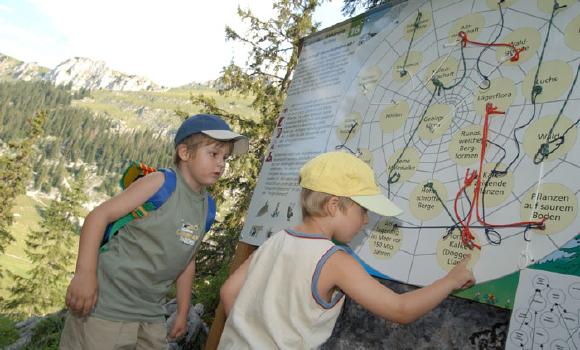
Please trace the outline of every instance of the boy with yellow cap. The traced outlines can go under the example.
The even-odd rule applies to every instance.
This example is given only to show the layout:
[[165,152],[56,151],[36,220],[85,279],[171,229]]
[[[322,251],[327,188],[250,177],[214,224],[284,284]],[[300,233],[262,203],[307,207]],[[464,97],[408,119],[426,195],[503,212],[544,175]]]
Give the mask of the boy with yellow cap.
[[433,309],[454,290],[471,286],[474,282],[473,274],[467,267],[469,257],[457,265],[444,277],[423,288],[399,295],[373,279],[355,259],[332,240],[347,243],[368,223],[367,209],[384,216],[396,216],[402,212],[383,195],[375,182],[373,170],[361,160],[345,152],[329,152],[318,156],[305,164],[300,171],[301,198],[303,222],[295,227],[281,231],[271,237],[230,276],[221,289],[221,299],[228,316],[218,349],[316,349],[329,338],[342,308],[344,293],[368,310],[385,319],[404,324],[411,322]]

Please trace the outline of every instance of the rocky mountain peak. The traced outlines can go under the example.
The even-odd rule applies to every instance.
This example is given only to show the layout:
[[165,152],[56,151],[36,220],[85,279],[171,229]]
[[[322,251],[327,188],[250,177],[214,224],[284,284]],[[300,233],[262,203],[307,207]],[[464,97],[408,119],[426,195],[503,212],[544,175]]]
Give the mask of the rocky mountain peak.
[[48,73],[46,78],[58,85],[63,85],[72,84],[72,89],[77,90],[83,88],[91,90],[98,89],[104,89],[116,91],[151,91],[160,90],[161,87],[148,79],[137,75],[130,75],[115,71],[107,67],[104,61],[95,61],[88,58],[78,57],[74,57],[61,63]]
[[165,89],[145,77],[127,74],[110,69],[105,62],[82,57],[75,57],[62,62],[53,69],[42,67],[35,63],[23,62],[0,53],[0,79],[27,80],[47,80],[52,82],[56,85],[66,85],[70,84],[73,90],[78,90],[82,88],[91,90],[102,89],[117,91],[157,91]]

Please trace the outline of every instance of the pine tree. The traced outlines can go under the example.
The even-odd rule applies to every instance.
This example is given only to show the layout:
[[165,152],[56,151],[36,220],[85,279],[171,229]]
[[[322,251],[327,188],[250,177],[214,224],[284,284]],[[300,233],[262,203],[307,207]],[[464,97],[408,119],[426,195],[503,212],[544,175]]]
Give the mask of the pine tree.
[[54,170],[52,174],[52,181],[51,186],[59,188],[62,184],[62,183],[65,178],[67,173],[65,165],[63,161],[61,160],[58,164]]
[[43,156],[40,161],[37,164],[35,168],[36,168],[36,175],[34,181],[34,189],[39,190],[42,188],[44,183],[47,182],[48,178],[48,169],[44,160]]
[[223,76],[219,80],[222,94],[233,93],[255,96],[251,106],[260,113],[261,120],[255,121],[246,119],[219,108],[214,99],[203,96],[192,97],[192,102],[202,107],[203,112],[221,115],[233,128],[250,137],[250,152],[243,157],[235,158],[229,162],[229,170],[211,190],[216,199],[218,208],[223,208],[223,203],[227,201],[231,210],[220,213],[222,220],[216,222],[212,228],[211,243],[203,245],[197,257],[195,290],[209,290],[205,303],[208,310],[214,310],[218,303],[218,293],[211,290],[218,290],[226,275],[220,272],[226,271],[233,256],[248,208],[252,193],[257,181],[261,164],[270,143],[270,139],[276,119],[280,114],[298,58],[302,38],[316,31],[318,25],[311,20],[313,13],[322,0],[280,0],[273,3],[275,13],[271,19],[263,20],[253,15],[251,11],[238,8],[238,16],[249,26],[248,33],[239,33],[231,27],[226,27],[226,39],[240,42],[249,46],[249,54],[245,68],[232,64],[225,68]]
[[[37,151],[35,146],[40,138],[43,134],[43,124],[47,118],[45,112],[39,112],[34,117],[29,120],[30,128],[26,139],[16,142],[9,143],[9,152],[0,158],[0,201],[3,205],[0,205],[0,253],[4,253],[6,248],[14,239],[9,230],[13,222],[13,210],[15,202],[17,196],[25,193],[27,185],[32,176],[32,166],[34,157]],[[0,276],[2,276],[2,268],[0,268]]]
[[10,273],[14,283],[9,289],[10,295],[1,305],[3,310],[28,315],[37,315],[47,313],[63,305],[66,288],[74,269],[74,262],[76,257],[75,244],[75,237],[80,229],[79,217],[82,204],[86,201],[84,172],[81,171],[77,180],[73,182],[70,190],[63,186],[59,199],[52,200],[43,214],[40,229],[31,231],[27,237],[25,251],[33,266],[26,277]]
[[343,0],[343,7],[340,11],[346,16],[352,16],[356,12],[360,10],[368,10],[383,4],[388,4],[393,5],[407,1],[408,0]]

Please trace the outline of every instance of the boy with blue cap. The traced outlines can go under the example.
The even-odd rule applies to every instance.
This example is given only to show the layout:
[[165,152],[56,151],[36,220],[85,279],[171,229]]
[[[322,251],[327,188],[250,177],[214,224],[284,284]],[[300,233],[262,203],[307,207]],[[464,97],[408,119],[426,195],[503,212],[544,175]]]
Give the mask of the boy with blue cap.
[[346,152],[331,152],[320,155],[306,163],[300,171],[301,199],[303,222],[294,228],[281,231],[271,237],[246,260],[225,282],[221,291],[221,299],[228,316],[218,349],[316,349],[329,338],[342,308],[345,294],[365,308],[383,318],[400,323],[412,322],[435,307],[455,289],[468,287],[474,283],[473,274],[467,268],[468,258],[456,265],[447,275],[428,286],[405,294],[398,294],[373,279],[353,257],[332,240],[348,244],[368,221],[367,209],[383,216],[399,215],[402,211],[384,196],[375,182],[373,170],[361,160]]
[[166,349],[168,332],[165,326],[164,299],[171,285],[176,281],[177,316],[169,332],[169,339],[177,339],[185,333],[195,267],[195,255],[203,239],[208,206],[206,188],[216,183],[224,171],[229,154],[242,154],[248,151],[249,142],[246,137],[232,131],[226,122],[217,116],[201,114],[190,117],[181,124],[175,136],[174,172],[176,179],[175,190],[163,205],[142,218],[126,224],[106,245],[107,249],[99,253],[99,245],[107,225],[139,207],[160,190],[164,184],[165,178],[164,172],[154,172],[134,182],[126,190],[98,206],[86,217],[81,231],[78,258],[74,277],[67,290],[66,303],[70,310],[61,338],[60,349],[97,349],[101,350],[133,348],[142,349]]

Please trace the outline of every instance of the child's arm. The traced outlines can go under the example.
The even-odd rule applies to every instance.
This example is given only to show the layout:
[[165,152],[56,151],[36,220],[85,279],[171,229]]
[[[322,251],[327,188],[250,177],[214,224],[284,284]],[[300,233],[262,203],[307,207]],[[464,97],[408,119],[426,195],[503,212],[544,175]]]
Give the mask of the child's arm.
[[193,281],[195,273],[195,257],[193,257],[187,266],[178,277],[176,281],[176,290],[177,312],[176,317],[169,334],[169,338],[174,340],[179,338],[185,334],[187,330],[187,319],[189,311]]
[[66,305],[74,312],[84,316],[88,315],[96,304],[98,287],[96,271],[100,243],[107,225],[137,208],[153,195],[162,185],[164,181],[163,173],[155,172],[136,181],[124,191],[116,196],[104,202],[91,211],[85,219],[81,232],[77,262],[74,277],[68,287],[66,297]]
[[396,293],[381,284],[370,276],[354,258],[344,252],[337,252],[330,257],[322,270],[318,287],[319,293],[323,293],[334,286],[340,288],[343,292],[369,311],[383,318],[402,324],[406,324],[414,321],[433,309],[447,297],[454,290],[471,286],[475,282],[472,272],[467,269],[468,257],[455,266],[446,276],[425,287],[409,292],[401,294]]
[[228,316],[243,285],[245,281],[248,270],[253,254],[252,254],[242,263],[234,273],[230,275],[223,285],[220,290],[220,297],[226,316]]

